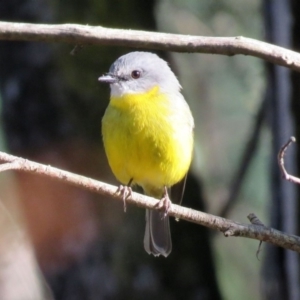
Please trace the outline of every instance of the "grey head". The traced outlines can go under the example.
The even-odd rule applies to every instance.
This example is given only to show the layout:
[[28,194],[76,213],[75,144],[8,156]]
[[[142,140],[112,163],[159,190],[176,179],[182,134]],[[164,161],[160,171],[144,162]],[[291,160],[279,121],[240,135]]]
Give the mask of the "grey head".
[[131,52],[118,58],[111,66],[108,73],[102,76],[97,79],[101,82],[109,83],[111,87],[111,92],[112,96],[120,97],[125,94],[135,93],[136,94],[145,92],[158,85],[162,92],[171,93],[179,93],[181,88],[179,82],[174,74],[171,70],[166,61],[160,58],[155,54],[148,52]]

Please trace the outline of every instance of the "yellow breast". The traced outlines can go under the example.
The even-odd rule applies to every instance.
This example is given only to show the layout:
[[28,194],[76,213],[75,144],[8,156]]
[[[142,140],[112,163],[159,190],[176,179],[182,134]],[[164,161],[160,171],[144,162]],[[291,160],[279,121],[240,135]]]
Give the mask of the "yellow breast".
[[156,188],[160,188],[164,186],[171,186],[181,180],[187,172],[191,161],[193,144],[192,121],[192,116],[184,100],[178,101],[172,105],[172,100],[165,94],[161,94],[157,86],[144,94],[132,94],[126,95],[120,98],[112,98],[103,118],[102,123],[102,131],[105,149],[111,169],[116,177],[121,183],[126,184],[133,178],[133,182],[141,186],[151,186]]

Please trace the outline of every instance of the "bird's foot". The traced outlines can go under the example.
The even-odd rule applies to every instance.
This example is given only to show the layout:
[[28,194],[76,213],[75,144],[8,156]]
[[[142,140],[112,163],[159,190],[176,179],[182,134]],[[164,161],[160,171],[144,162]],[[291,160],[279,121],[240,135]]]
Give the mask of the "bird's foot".
[[127,198],[131,197],[132,195],[132,189],[130,185],[131,185],[132,181],[132,178],[126,186],[122,185],[120,185],[116,191],[116,194],[121,195],[122,197],[124,208],[124,212],[126,212],[126,202]]
[[172,202],[171,201],[168,194],[167,187],[165,187],[163,196],[160,200],[155,206],[155,208],[163,211],[164,213],[163,218],[164,216],[164,218],[168,216],[169,211],[171,207]]

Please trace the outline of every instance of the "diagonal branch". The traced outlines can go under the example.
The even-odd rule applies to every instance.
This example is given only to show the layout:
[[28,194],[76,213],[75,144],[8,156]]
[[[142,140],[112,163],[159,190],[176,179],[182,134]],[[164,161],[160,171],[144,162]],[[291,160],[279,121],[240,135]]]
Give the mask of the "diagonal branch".
[[278,65],[287,67],[296,71],[300,71],[300,54],[296,52],[277,46],[271,44],[248,38],[240,37],[215,37],[197,36],[150,32],[134,30],[112,29],[99,26],[94,26],[70,24],[54,25],[5,22],[0,22],[0,40],[48,42],[61,42],[76,45],[102,45],[121,46],[139,48],[180,52],[199,53],[205,53],[225,55],[233,55],[238,54],[249,55],[257,57]]
[[257,148],[262,127],[266,115],[267,107],[267,102],[265,97],[262,102],[258,110],[254,126],[252,131],[247,142],[243,151],[242,156],[238,165],[238,168],[232,179],[229,190],[229,194],[226,200],[220,210],[218,214],[223,217],[227,217],[230,211],[237,201],[238,197],[246,176],[247,172],[252,161]]
[[[202,212],[172,204],[168,215],[208,227],[223,232],[226,237],[231,236],[239,236],[267,242],[277,246],[296,251],[300,253],[300,238],[294,235],[290,235],[268,227],[260,225],[247,224],[243,224]],[[13,170],[17,170],[49,177],[80,187],[93,191],[105,196],[109,196],[117,200],[122,201],[122,196],[116,194],[117,187],[82,176],[56,168],[31,161],[1,152],[0,153],[0,159],[3,163],[0,167],[0,171]],[[134,204],[140,207],[153,209],[159,200],[133,192],[131,197],[127,199],[127,203]]]

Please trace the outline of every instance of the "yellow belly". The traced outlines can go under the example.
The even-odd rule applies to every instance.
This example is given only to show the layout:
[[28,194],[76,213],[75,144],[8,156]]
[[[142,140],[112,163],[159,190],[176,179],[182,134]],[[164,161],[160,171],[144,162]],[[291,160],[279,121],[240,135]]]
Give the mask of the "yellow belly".
[[155,88],[144,95],[128,95],[121,98],[112,98],[103,118],[102,123],[102,130],[105,149],[110,166],[115,176],[121,183],[126,184],[131,180],[145,189],[154,188],[161,188],[165,186],[172,186],[183,178],[189,169],[192,155],[193,141],[193,136],[191,123],[187,119],[192,117],[184,102],[183,108],[174,110],[170,105],[172,101],[168,100],[165,95],[159,94],[158,88]]

